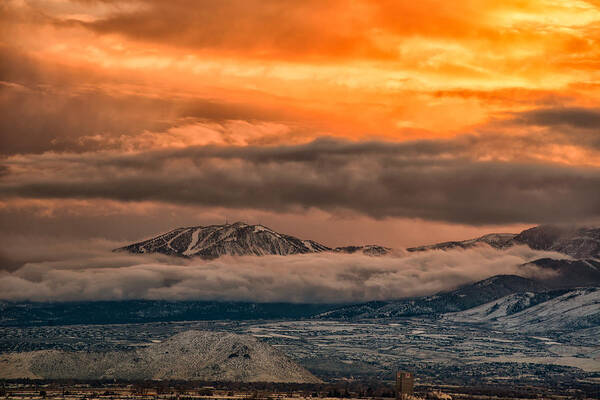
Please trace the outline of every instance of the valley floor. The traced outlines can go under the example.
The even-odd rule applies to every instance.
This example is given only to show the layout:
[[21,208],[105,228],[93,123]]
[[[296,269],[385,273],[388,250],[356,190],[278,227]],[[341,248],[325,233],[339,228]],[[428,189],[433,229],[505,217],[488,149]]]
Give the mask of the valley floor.
[[223,331],[251,334],[274,346],[324,380],[329,382],[350,379],[374,379],[391,382],[396,369],[414,370],[421,384],[471,385],[529,385],[551,387],[567,391],[573,388],[597,386],[600,378],[600,347],[598,343],[600,327],[579,330],[574,333],[549,333],[541,335],[492,330],[471,324],[452,322],[440,319],[408,318],[394,322],[380,321],[347,322],[311,320],[287,321],[251,321],[237,322],[217,321],[103,325],[80,325],[41,327],[0,328],[0,353],[50,349],[73,350],[125,350],[162,341],[176,333],[192,329]]

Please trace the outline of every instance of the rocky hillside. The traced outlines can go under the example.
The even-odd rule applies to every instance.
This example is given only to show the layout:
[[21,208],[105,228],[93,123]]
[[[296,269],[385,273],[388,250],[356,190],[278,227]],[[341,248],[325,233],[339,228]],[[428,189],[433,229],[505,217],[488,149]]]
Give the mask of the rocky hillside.
[[168,379],[187,380],[257,382],[319,382],[318,378],[286,357],[281,352],[251,336],[219,332],[189,331],[171,337],[165,341],[132,351],[112,352],[78,352],[40,351],[25,353],[0,354],[0,377],[5,379],[22,377],[52,379],[102,379],[159,380]]

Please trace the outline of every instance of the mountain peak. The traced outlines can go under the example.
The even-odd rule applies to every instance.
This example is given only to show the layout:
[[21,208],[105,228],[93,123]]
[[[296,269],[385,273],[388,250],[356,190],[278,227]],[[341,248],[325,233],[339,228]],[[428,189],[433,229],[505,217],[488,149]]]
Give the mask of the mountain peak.
[[239,221],[229,224],[202,226],[195,226],[178,228],[164,234],[151,239],[126,246],[115,250],[136,253],[159,253],[170,255],[189,257],[196,256],[207,259],[211,259],[226,255],[284,255],[299,254],[329,251],[331,248],[310,240],[302,240],[292,236],[278,233],[261,224],[252,225]]

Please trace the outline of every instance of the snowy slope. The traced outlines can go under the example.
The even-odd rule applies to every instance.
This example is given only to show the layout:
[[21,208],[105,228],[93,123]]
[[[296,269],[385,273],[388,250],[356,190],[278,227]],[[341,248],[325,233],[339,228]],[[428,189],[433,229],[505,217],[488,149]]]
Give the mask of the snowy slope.
[[584,288],[571,291],[555,298],[526,309],[518,313],[514,314],[498,319],[494,326],[507,330],[522,331],[542,331],[565,330],[572,330],[591,327],[600,325],[600,288]]
[[563,292],[559,291],[540,293],[522,293],[509,295],[474,308],[455,313],[445,314],[443,318],[448,321],[457,322],[489,324],[492,328],[512,331],[535,332],[569,330],[574,330],[596,326],[600,326],[600,288],[582,288]]
[[555,292],[554,296],[550,295],[551,292],[538,293],[528,292],[512,294],[479,306],[461,312],[445,314],[443,318],[446,320],[458,322],[479,323],[494,321],[500,318],[517,313],[538,303],[559,295],[564,292]]

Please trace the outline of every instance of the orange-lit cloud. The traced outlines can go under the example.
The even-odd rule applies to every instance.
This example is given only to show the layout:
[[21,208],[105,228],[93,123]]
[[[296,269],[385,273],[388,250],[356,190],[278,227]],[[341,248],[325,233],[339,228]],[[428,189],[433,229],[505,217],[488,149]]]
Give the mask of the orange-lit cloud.
[[[579,91],[576,85],[598,82],[598,75],[600,10],[597,5],[583,1],[468,1],[457,3],[430,1],[420,3],[348,1],[322,2],[224,1],[212,2],[127,0],[123,1],[10,1],[4,4],[4,46],[24,51],[33,59],[43,78],[69,82],[76,91],[99,89],[118,96],[135,94],[164,99],[199,98],[228,103],[247,104],[272,111],[285,109],[289,117],[318,125],[321,131],[353,137],[375,136],[400,139],[418,132],[444,137],[477,123],[486,122],[490,112],[534,107],[540,96],[568,105],[597,106],[598,97]],[[498,99],[497,93],[510,96],[503,101],[487,101],[492,97]]]
[[[75,176],[78,181],[101,179],[105,190],[124,173],[110,163],[98,167],[97,159],[154,155],[213,145],[222,148],[299,148],[327,136],[358,146],[367,142],[412,149],[411,166],[419,171],[419,160],[432,158],[426,149],[436,146],[435,162],[464,163],[465,171],[474,171],[481,162],[529,174],[541,174],[551,182],[558,170],[572,180],[586,172],[595,177],[600,164],[600,3],[590,0],[468,0],[457,2],[430,0],[414,2],[351,0],[318,1],[230,0],[223,1],[159,0],[5,0],[0,5],[0,165],[0,187],[25,201],[55,201],[47,192],[66,201],[74,200],[53,191],[52,184],[78,186],[63,179]],[[545,222],[547,214],[532,217],[516,213],[506,218],[482,215],[450,219],[448,212],[411,209],[387,213],[384,206],[376,213],[358,212],[380,218],[417,218],[465,224]],[[378,174],[386,160],[356,152],[354,178]],[[14,188],[17,177],[29,182],[52,175],[41,195]],[[235,203],[220,199],[232,209],[266,212],[248,193]],[[155,200],[170,201],[156,194],[143,192],[127,194],[137,205]],[[71,196],[88,201],[127,201],[101,192],[92,197],[80,191]],[[266,219],[292,211],[283,203]],[[333,203],[318,212],[344,213]],[[319,208],[294,197],[288,203]],[[311,164],[310,174],[329,172]],[[222,172],[237,167],[223,162]],[[262,181],[261,172],[248,168]],[[213,207],[218,205],[200,203],[193,206]],[[584,191],[569,194],[580,199]]]

